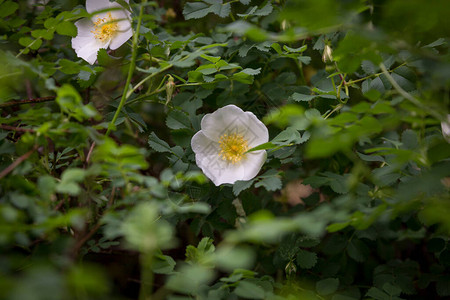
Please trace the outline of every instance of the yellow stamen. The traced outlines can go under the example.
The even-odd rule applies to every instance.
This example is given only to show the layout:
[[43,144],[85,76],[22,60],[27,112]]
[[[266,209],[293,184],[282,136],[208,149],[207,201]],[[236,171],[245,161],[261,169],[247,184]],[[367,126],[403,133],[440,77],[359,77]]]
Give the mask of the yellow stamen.
[[118,29],[118,25],[117,21],[113,18],[110,12],[109,12],[107,16],[103,18],[99,18],[97,15],[97,20],[94,22],[95,30],[91,31],[94,35],[96,39],[100,40],[101,42],[105,42],[111,39],[116,33]]
[[240,134],[234,133],[229,134],[223,134],[220,138],[219,143],[221,151],[219,155],[225,160],[233,164],[237,163],[242,160],[245,156],[245,152],[249,149],[248,146],[248,141]]

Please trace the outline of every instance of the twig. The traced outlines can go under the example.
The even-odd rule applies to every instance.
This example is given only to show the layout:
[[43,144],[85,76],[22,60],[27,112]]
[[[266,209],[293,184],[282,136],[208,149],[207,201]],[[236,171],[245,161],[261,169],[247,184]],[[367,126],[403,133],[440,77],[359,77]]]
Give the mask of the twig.
[[0,104],[0,108],[14,106],[25,104],[34,103],[38,103],[50,101],[54,100],[57,97],[55,96],[50,96],[48,97],[43,97],[31,99],[19,100],[14,100],[9,102],[1,103]]
[[32,93],[32,88],[31,83],[29,79],[26,79],[25,82],[26,88],[28,99],[32,99],[33,98]]
[[108,208],[112,206],[114,201],[115,194],[116,188],[117,187],[113,186],[109,201],[108,202],[107,206]]
[[98,222],[82,239],[77,242],[73,249],[73,253],[74,257],[78,254],[80,248],[96,233],[99,228],[100,228],[101,224],[102,223]]
[[54,208],[55,211],[57,211],[61,208],[65,201],[65,199],[61,199],[63,200],[60,200],[56,206]]
[[0,124],[0,128],[6,130],[10,131],[25,132],[35,132],[35,130],[34,129],[26,128],[16,127],[8,125]]
[[19,164],[25,160],[38,148],[36,144],[31,150],[21,156],[6,168],[0,173],[0,179],[4,177],[9,173],[15,169]]
[[96,143],[94,142],[93,142],[88,152],[86,159],[86,163],[88,163],[90,159],[92,153]]

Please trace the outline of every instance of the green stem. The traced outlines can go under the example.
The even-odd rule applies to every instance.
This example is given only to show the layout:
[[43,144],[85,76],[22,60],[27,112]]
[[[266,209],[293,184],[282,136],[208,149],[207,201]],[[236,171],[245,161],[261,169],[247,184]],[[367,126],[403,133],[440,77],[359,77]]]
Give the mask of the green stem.
[[380,67],[384,74],[392,85],[397,91],[398,93],[415,105],[428,113],[437,119],[441,121],[445,120],[444,116],[440,114],[434,110],[425,105],[402,88],[400,86],[390,74],[383,63],[380,63]]
[[140,289],[139,300],[150,300],[152,299],[153,281],[154,278],[152,270],[153,256],[153,252],[148,252],[150,253],[142,253],[140,257],[141,263],[141,285]]
[[150,79],[159,74],[165,71],[173,66],[174,65],[170,64],[158,71],[149,75],[143,79],[130,90],[126,96],[127,99],[139,86],[140,86]]
[[118,107],[108,127],[107,131],[105,135],[108,136],[111,131],[115,127],[115,123],[122,109],[126,102],[128,89],[131,82],[132,76],[135,68],[137,52],[137,48],[140,29],[143,15],[144,4],[148,1],[144,0],[140,8],[139,16],[136,30],[133,36],[132,49],[132,56],[126,82],[121,99]]
[[16,58],[19,58],[25,51],[36,43],[36,41],[40,40],[40,38],[38,38],[36,39],[20,51],[16,56]]
[[[360,82],[373,77],[377,77],[383,74],[383,72],[379,72],[379,73],[372,74],[362,78],[354,80],[351,80],[347,82],[347,85],[350,85],[355,83]],[[393,69],[387,71],[390,73],[391,73],[397,69],[407,64],[405,62]]]
[[326,119],[331,116],[334,112],[339,111],[343,106],[344,108],[344,104],[342,103],[339,104],[330,112],[323,118]]

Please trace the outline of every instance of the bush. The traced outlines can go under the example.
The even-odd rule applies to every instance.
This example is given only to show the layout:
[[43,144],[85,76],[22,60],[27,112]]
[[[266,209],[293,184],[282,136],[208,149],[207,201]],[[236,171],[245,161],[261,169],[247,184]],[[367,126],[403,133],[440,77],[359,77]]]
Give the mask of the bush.
[[449,296],[450,250],[450,190],[449,5],[443,0],[432,1],[280,0],[123,1],[0,1],[0,263],[0,299],[324,299],[431,299]]

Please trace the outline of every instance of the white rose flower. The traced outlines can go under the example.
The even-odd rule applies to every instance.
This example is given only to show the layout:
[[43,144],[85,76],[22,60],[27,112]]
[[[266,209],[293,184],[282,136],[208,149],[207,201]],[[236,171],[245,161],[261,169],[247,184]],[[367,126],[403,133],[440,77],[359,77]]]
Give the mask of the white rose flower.
[[[78,30],[77,36],[72,39],[72,46],[78,57],[82,58],[92,65],[97,60],[97,54],[100,49],[107,49],[108,47],[113,50],[117,49],[129,39],[133,34],[130,18],[131,13],[123,8],[120,4],[106,0],[86,0],[86,9],[88,13],[93,14],[99,12],[91,17],[78,20],[75,24]],[[128,4],[129,0],[125,0]],[[104,11],[110,9],[110,11]]]
[[248,153],[246,151],[261,144],[268,142],[269,138],[268,131],[264,124],[251,112],[246,112],[234,105],[228,105],[204,116],[201,121],[201,130],[194,135],[191,141],[191,145],[195,155],[197,165],[199,166],[207,177],[211,179],[216,186],[227,183],[231,184],[239,180],[249,180],[255,177],[259,172],[267,157],[266,150],[253,151]]
[[447,115],[447,120],[445,122],[441,122],[442,133],[447,142],[449,142],[450,144],[450,114]]

